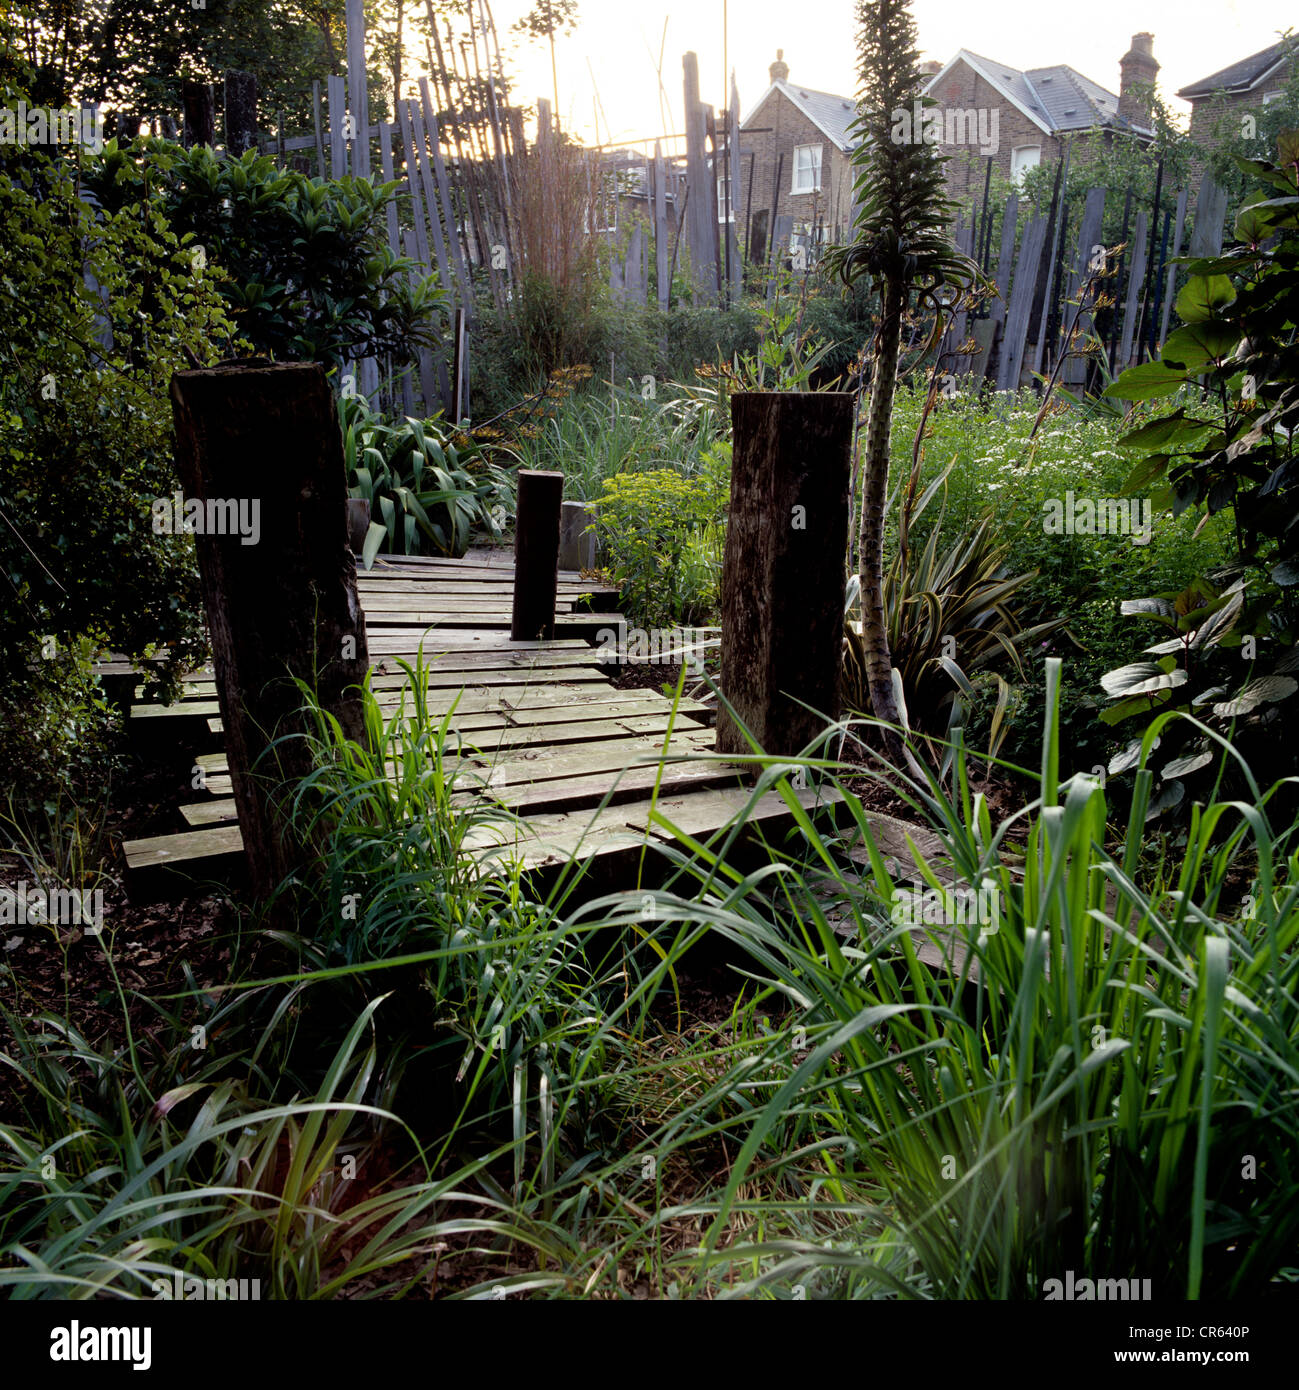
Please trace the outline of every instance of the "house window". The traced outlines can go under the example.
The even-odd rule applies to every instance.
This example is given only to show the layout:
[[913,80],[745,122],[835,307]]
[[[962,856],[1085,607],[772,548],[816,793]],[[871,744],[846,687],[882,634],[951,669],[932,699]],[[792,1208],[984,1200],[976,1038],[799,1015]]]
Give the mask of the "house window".
[[617,231],[618,221],[619,182],[616,174],[606,172],[600,174],[593,186],[586,212],[586,231],[596,233]]
[[1038,166],[1041,161],[1041,145],[1036,145],[1014,147],[1012,151],[1011,168],[1010,173],[1012,182],[1018,185],[1022,182],[1023,177],[1027,170]]
[[729,175],[721,175],[718,179],[717,187],[718,203],[718,219],[720,223],[734,222],[734,210],[731,195],[731,180]]
[[797,194],[819,191],[821,186],[822,144],[812,145],[796,146],[794,150],[792,193]]
[[1263,94],[1263,105],[1265,106],[1273,102],[1281,100],[1284,94],[1282,89],[1271,90]]

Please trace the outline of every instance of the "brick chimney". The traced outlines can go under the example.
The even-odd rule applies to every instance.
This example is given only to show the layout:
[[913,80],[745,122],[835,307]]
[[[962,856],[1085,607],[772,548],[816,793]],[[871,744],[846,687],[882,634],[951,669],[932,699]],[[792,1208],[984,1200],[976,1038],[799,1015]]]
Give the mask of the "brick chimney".
[[1153,35],[1147,31],[1133,35],[1130,49],[1120,60],[1121,79],[1119,93],[1118,116],[1139,125],[1148,125],[1151,113],[1151,97],[1159,66],[1153,55]]
[[776,61],[769,65],[770,80],[772,84],[780,80],[788,79],[790,68],[783,60],[783,49],[777,49]]

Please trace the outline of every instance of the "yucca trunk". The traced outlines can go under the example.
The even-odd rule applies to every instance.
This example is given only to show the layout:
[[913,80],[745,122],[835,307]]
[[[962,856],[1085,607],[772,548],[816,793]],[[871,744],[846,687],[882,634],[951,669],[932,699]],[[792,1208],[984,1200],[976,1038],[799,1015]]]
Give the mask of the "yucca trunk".
[[[862,500],[858,550],[862,609],[862,647],[871,708],[876,718],[895,726],[901,723],[893,688],[883,593],[884,567],[884,526],[890,459],[891,422],[899,354],[902,314],[907,297],[904,284],[889,278],[882,286],[882,309],[870,396],[862,472]],[[886,734],[886,747],[892,757],[900,756],[900,741],[893,734]]]

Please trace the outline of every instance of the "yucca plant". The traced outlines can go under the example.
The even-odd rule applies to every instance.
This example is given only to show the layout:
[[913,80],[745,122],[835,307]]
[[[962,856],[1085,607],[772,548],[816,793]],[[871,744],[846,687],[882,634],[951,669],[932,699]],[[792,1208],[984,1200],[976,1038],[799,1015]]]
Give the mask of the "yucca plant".
[[874,341],[873,366],[863,452],[858,556],[862,599],[862,647],[872,711],[883,722],[885,742],[896,762],[902,749],[894,731],[901,721],[892,676],[884,600],[884,540],[891,426],[903,319],[913,303],[933,310],[936,333],[944,316],[940,290],[968,286],[978,275],[977,265],[953,246],[947,230],[954,209],[945,195],[942,158],[920,129],[900,140],[898,114],[909,114],[921,88],[915,26],[905,0],[857,0],[860,77],[859,113],[851,129],[858,143],[852,155],[856,212],[853,242],[828,254],[827,263],[849,286],[864,276],[879,288],[881,310]]

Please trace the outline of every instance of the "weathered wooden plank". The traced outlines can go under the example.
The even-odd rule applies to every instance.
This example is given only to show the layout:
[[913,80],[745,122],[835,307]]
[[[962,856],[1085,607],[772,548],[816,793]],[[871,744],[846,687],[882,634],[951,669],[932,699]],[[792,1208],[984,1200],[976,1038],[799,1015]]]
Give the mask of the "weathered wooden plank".
[[1176,205],[1174,234],[1170,260],[1167,270],[1165,289],[1161,311],[1161,320],[1159,334],[1160,348],[1167,336],[1171,312],[1175,297],[1177,266],[1175,262],[1181,251],[1188,201],[1188,190],[1184,189],[1179,192]]
[[180,807],[181,814],[190,826],[197,829],[201,827],[237,824],[237,811],[234,799],[222,797],[203,802],[186,804]]
[[684,116],[687,151],[687,178],[691,196],[686,218],[691,278],[696,303],[716,303],[717,272],[712,253],[716,231],[715,216],[711,226],[709,220],[713,210],[711,183],[705,157],[706,119],[701,101],[697,57],[693,51],[683,54]]
[[[432,635],[423,643],[426,657],[441,652],[490,651],[521,651],[550,652],[591,650],[581,639],[556,638],[545,641],[526,642],[513,640],[507,634],[497,630],[457,629],[435,629],[431,626],[424,631]],[[378,625],[369,629],[372,635],[370,650],[372,655],[414,654],[419,650],[418,630]]]
[[1120,371],[1130,365],[1143,283],[1145,276],[1147,253],[1147,213],[1143,210],[1138,212],[1132,240],[1132,250],[1121,334],[1119,355],[1115,365],[1116,371]]
[[1207,171],[1203,176],[1197,198],[1194,222],[1190,239],[1189,254],[1195,258],[1211,258],[1221,254],[1228,195],[1226,188],[1219,184]]
[[1106,191],[1102,186],[1088,190],[1079,227],[1075,258],[1068,285],[1067,306],[1062,318],[1065,332],[1074,324],[1073,342],[1066,338],[1061,345],[1061,354],[1068,354],[1062,368],[1061,379],[1066,385],[1081,386],[1087,376],[1089,360],[1082,352],[1090,336],[1092,317],[1091,313],[1079,312],[1075,307],[1089,274],[1092,258],[1103,251],[1101,236]]
[[238,826],[234,825],[126,841],[122,844],[129,873],[166,865],[195,864],[203,865],[215,858],[239,857],[243,850],[243,839]]
[[657,300],[660,310],[665,313],[670,309],[669,241],[670,237],[666,212],[666,167],[663,159],[660,142],[656,140],[653,170],[653,183],[654,187],[653,204]]
[[330,177],[337,180],[347,174],[347,146],[344,133],[347,112],[346,107],[345,79],[340,75],[331,74],[327,78],[328,116],[330,136]]
[[[484,859],[518,859],[525,870],[555,866],[577,853],[585,860],[617,853],[636,853],[647,844],[671,839],[671,833],[658,823],[650,825],[651,805],[647,802],[613,806],[594,812],[580,811],[528,818],[498,825],[478,827],[469,833],[466,848],[477,848]],[[673,823],[684,833],[696,836],[710,835],[731,823],[748,806],[747,824],[768,830],[791,817],[790,810],[778,793],[768,793],[749,806],[753,796],[747,790],[691,792],[658,800],[653,813]],[[816,806],[818,798],[814,791],[795,794],[806,809]]]
[[497,788],[513,785],[527,785],[686,759],[712,756],[711,731],[692,727],[675,731],[666,743],[662,737],[639,736],[603,741],[588,748],[556,746],[493,759],[487,763],[469,756],[457,761],[456,766],[486,786]]
[[371,171],[369,136],[370,129],[367,81],[364,0],[346,0],[345,12],[346,34],[347,77],[351,114],[353,118],[354,137],[351,143],[351,172],[358,177],[369,179]]
[[1003,337],[1003,345],[997,382],[998,390],[1018,390],[1031,311],[1041,258],[1046,236],[1047,220],[1044,216],[1031,219],[1026,227],[1016,265]]
[[466,733],[462,740],[464,748],[487,755],[501,749],[512,749],[542,744],[594,742],[637,734],[662,734],[670,729],[702,729],[703,725],[688,715],[651,714],[544,726],[530,726],[525,728],[499,731],[494,730]]
[[515,784],[454,795],[452,803],[466,807],[488,798],[517,814],[528,815],[598,806],[602,804],[616,805],[648,799],[656,787],[662,796],[674,796],[689,790],[720,789],[735,785],[743,780],[742,769],[717,762],[678,762],[665,765],[599,772],[579,777],[555,779],[529,785]]

